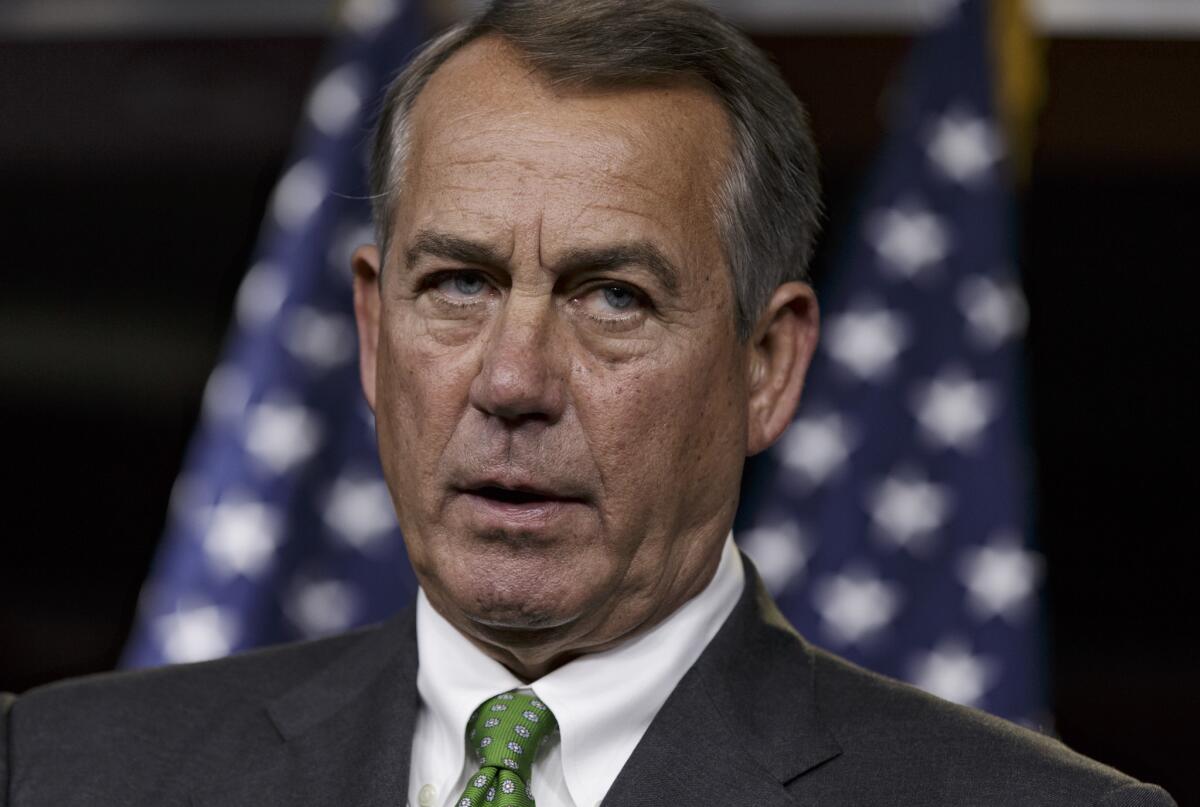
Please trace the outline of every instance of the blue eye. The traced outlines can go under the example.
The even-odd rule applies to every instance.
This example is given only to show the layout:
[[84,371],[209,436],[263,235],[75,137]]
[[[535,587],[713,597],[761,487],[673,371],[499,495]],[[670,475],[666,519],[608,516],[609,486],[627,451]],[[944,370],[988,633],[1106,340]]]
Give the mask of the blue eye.
[[442,278],[437,284],[438,290],[450,297],[475,297],[485,290],[486,283],[483,277],[478,273],[464,271],[451,274]]
[[637,304],[637,298],[631,290],[620,286],[609,286],[603,288],[603,292],[606,303],[613,308],[619,310],[626,310]]

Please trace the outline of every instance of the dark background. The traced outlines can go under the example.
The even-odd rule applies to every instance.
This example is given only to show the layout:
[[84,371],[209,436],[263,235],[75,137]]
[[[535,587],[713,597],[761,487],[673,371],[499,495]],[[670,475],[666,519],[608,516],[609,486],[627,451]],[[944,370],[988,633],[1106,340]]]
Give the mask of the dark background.
[[[0,567],[0,690],[19,691],[60,677],[110,669],[117,659],[165,514],[166,504],[265,204],[286,154],[323,46],[318,36],[201,37],[184,38],[0,41],[0,442],[4,459]],[[1195,652],[1195,541],[1198,331],[1193,277],[1200,265],[1200,41],[1061,39],[1048,48],[1049,94],[1030,184],[1021,193],[1023,277],[1032,312],[1027,352],[1037,477],[1039,539],[1048,562],[1047,601],[1051,695],[1058,733],[1078,750],[1171,789],[1181,804],[1200,803],[1192,739],[1200,722],[1200,663]],[[880,137],[880,94],[908,47],[904,36],[761,36],[811,110],[823,154],[830,220],[822,257],[845,226]]]

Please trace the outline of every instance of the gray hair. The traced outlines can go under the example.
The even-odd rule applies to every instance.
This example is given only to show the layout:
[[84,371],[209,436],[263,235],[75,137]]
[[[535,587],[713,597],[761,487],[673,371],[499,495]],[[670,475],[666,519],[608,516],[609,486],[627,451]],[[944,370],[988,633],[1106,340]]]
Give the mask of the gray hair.
[[785,281],[808,281],[808,267],[821,217],[817,156],[804,109],[770,61],[748,38],[708,9],[687,0],[495,0],[485,10],[427,44],[391,84],[385,96],[375,134],[369,171],[377,239],[385,251],[410,138],[409,115],[419,94],[436,69],[467,44],[483,36],[497,35],[517,49],[535,71],[555,87],[600,87],[652,85],[699,79],[708,85],[727,111],[733,136],[732,154],[715,201],[717,224],[734,288],[736,325],[739,338],[746,340],[775,289]]

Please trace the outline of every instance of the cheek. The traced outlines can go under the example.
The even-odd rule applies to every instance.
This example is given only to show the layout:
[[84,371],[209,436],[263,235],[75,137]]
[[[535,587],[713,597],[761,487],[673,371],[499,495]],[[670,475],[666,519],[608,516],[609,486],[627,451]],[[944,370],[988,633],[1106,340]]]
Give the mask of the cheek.
[[745,457],[746,407],[745,392],[731,354],[726,345],[710,345],[694,352],[689,366],[670,376],[672,396],[669,406],[660,410],[661,421],[669,427],[674,460],[682,476],[696,487],[705,491],[727,487],[730,481],[740,479],[741,460]]
[[672,510],[671,503],[683,508],[694,507],[697,496],[730,488],[735,493],[744,451],[745,405],[732,356],[714,345],[691,345],[655,359],[618,367],[587,367],[576,370],[576,388],[581,420],[592,451],[602,469],[606,490],[623,511]]
[[380,439],[390,447],[380,453],[390,461],[389,476],[399,490],[415,490],[423,480],[428,480],[445,448],[466,404],[471,375],[470,357],[460,348],[446,344],[442,334],[431,334],[419,320],[402,309],[387,313],[380,348],[378,375],[377,427]]

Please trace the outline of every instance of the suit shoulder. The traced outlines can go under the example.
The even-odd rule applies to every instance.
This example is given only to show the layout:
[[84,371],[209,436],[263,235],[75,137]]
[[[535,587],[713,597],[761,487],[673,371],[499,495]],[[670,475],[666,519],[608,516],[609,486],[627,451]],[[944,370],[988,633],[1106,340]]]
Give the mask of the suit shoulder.
[[842,747],[848,762],[876,770],[895,770],[896,782],[932,797],[928,803],[982,804],[1146,806],[1174,805],[1165,791],[1138,781],[1074,751],[1061,742],[986,713],[945,701],[901,682],[870,672],[825,651],[811,648],[816,675],[815,682],[822,716]]
[[16,721],[35,714],[40,722],[68,723],[82,720],[94,727],[98,718],[118,717],[125,722],[143,714],[160,721],[165,713],[190,711],[202,714],[215,709],[226,710],[240,703],[260,703],[285,692],[336,658],[376,628],[368,628],[331,638],[272,646],[209,661],[137,670],[102,673],[59,681],[30,690],[19,697],[13,708]]
[[[369,628],[332,638],[277,646],[205,662],[87,676],[46,685],[24,693],[11,704],[7,721],[8,785],[15,805],[23,793],[35,803],[52,803],[46,795],[66,787],[72,798],[57,803],[101,804],[106,797],[89,798],[86,793],[106,794],[139,791],[180,776],[181,759],[204,765],[232,748],[279,743],[279,735],[265,705],[288,693],[366,641],[379,628]],[[175,803],[162,797],[156,803]]]

